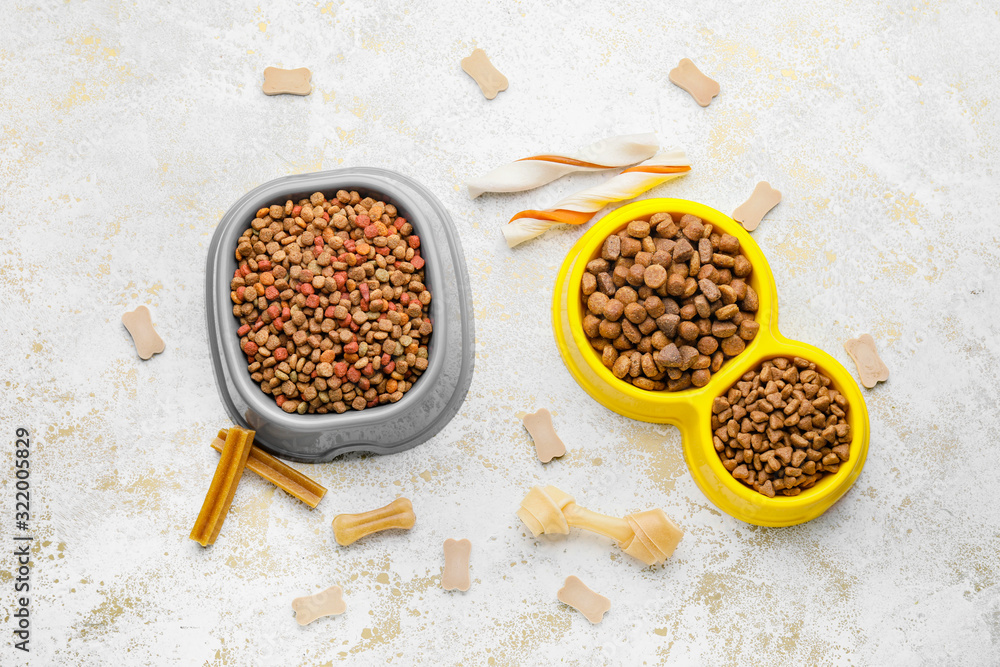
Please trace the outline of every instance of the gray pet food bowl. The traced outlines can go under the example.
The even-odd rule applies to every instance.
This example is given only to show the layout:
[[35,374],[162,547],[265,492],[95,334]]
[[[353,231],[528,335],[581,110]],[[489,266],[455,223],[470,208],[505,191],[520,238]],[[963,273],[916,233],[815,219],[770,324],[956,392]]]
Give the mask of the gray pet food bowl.
[[[208,251],[206,289],[208,335],[215,377],[224,406],[235,423],[256,430],[255,444],[282,458],[311,463],[328,461],[341,454],[357,451],[390,454],[415,446],[434,436],[455,416],[467,393],[473,376],[475,339],[471,291],[460,240],[447,211],[429,191],[410,178],[388,170],[372,168],[349,168],[277,178],[248,192],[226,212],[214,234]],[[434,328],[428,347],[429,366],[399,402],[338,414],[287,414],[251,380],[236,331],[240,323],[233,315],[229,284],[237,266],[234,253],[237,240],[260,208],[291,199],[296,201],[319,191],[329,196],[341,189],[359,191],[395,205],[420,236],[426,283],[432,293],[431,316]]]

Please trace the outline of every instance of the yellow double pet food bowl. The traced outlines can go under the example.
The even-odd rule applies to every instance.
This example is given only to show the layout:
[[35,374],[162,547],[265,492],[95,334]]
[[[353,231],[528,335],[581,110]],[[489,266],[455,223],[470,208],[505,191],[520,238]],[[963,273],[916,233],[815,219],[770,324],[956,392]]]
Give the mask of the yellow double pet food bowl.
[[[741,521],[764,526],[788,526],[810,521],[824,512],[850,488],[862,470],[868,452],[869,422],[865,402],[855,381],[845,368],[819,348],[785,338],[779,331],[776,287],[768,262],[750,235],[731,218],[705,205],[681,199],[649,199],[626,205],[600,220],[573,246],[558,274],[553,301],[553,324],[558,347],[571,374],[588,394],[612,411],[637,420],[675,425],[681,431],[686,462],[699,488],[720,509]],[[603,364],[599,353],[590,345],[583,330],[582,277],[587,263],[599,255],[605,238],[625,227],[631,220],[646,219],[658,212],[695,215],[719,230],[737,237],[753,269],[748,282],[760,297],[755,320],[761,325],[758,334],[740,355],[728,360],[706,386],[675,392],[642,390],[616,378]],[[746,372],[756,368],[765,360],[780,356],[801,357],[815,363],[849,402],[847,417],[853,435],[849,461],[797,496],[767,497],[740,483],[725,469],[712,443],[711,410],[714,399],[723,394]]]

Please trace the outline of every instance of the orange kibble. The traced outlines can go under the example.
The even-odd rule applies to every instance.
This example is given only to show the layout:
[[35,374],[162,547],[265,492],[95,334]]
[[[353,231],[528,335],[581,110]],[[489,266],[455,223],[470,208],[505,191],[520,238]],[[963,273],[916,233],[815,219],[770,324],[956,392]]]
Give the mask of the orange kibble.
[[260,283],[266,287],[274,284],[275,279],[272,273],[268,271],[261,274],[259,279]]

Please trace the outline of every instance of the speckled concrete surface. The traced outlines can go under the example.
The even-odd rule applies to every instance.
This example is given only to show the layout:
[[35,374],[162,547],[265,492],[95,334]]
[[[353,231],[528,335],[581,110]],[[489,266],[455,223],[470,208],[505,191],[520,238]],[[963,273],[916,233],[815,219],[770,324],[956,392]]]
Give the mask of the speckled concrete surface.
[[[473,7],[440,2],[184,4],[5,0],[0,58],[0,190],[4,259],[0,266],[5,355],[0,582],[4,633],[13,629],[13,433],[18,424],[32,429],[33,664],[583,664],[999,664],[1000,644],[1000,493],[998,489],[1000,293],[998,12],[987,2],[712,3],[489,3]],[[466,198],[463,180],[516,157],[584,145],[605,135],[652,130],[683,143],[694,172],[648,194],[695,199],[729,213],[762,178],[782,190],[785,199],[754,234],[776,273],[785,335],[813,343],[851,367],[840,342],[866,330],[874,335],[893,375],[866,395],[872,426],[870,458],[855,487],[823,517],[792,529],[745,526],[716,510],[691,482],[675,428],[631,422],[599,407],[575,385],[556,353],[547,315],[557,265],[583,229],[560,229],[511,252],[498,229],[515,210],[549,204],[606,176],[581,174],[525,194]],[[474,287],[478,345],[475,380],[461,412],[441,434],[419,448],[386,459],[352,455],[324,465],[300,466],[331,490],[314,512],[253,476],[243,480],[219,542],[205,551],[187,538],[218,457],[207,444],[227,420],[210,373],[204,318],[203,267],[208,240],[225,209],[251,187],[281,175],[352,165],[386,166],[417,178],[443,200],[460,230]],[[591,507],[615,514],[661,506],[688,532],[675,556],[662,567],[644,568],[595,535],[550,542],[530,539],[512,513],[528,486],[541,482],[559,484]],[[413,499],[419,521],[409,534],[384,534],[342,549],[332,540],[332,516],[382,505],[401,493]],[[548,406],[570,453],[547,466],[539,465],[517,415]],[[556,601],[555,592],[572,573],[612,600],[611,610],[598,627]],[[685,55],[722,84],[722,94],[705,110],[668,82],[667,71]],[[344,588],[348,613],[299,628],[289,602],[337,583]],[[146,303],[168,348],[146,363],[137,359],[120,314]],[[439,589],[446,537],[471,538],[473,587],[464,594]],[[315,91],[307,98],[263,96],[261,71],[269,65],[312,68]],[[458,65],[478,45],[510,80],[510,88],[488,103]],[[0,664],[20,664],[25,657],[4,642]]]

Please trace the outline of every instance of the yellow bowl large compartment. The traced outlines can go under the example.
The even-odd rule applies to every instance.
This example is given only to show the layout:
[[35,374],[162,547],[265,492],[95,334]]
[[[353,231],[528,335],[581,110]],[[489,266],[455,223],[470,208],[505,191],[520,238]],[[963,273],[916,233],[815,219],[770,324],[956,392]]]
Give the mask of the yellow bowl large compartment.
[[[731,218],[703,204],[681,199],[647,199],[621,207],[598,221],[571,249],[558,274],[553,301],[553,324],[557,345],[570,372],[583,389],[602,405],[624,416],[647,422],[673,424],[681,430],[685,460],[697,485],[716,506],[737,519],[761,526],[789,526],[809,521],[823,513],[850,488],[859,475],[866,459],[869,441],[869,420],[863,396],[850,373],[828,354],[811,345],[787,339],[778,330],[777,290],[767,259],[750,235]],[[753,268],[748,284],[759,294],[759,307],[755,318],[761,330],[740,355],[728,360],[705,387],[674,392],[642,390],[618,379],[603,364],[599,354],[589,343],[582,329],[583,309],[580,286],[586,263],[599,256],[604,239],[626,226],[631,220],[646,219],[658,212],[695,215],[716,229],[736,237]],[[764,361],[778,356],[801,357],[815,363],[849,402],[847,417],[853,435],[850,460],[798,496],[769,498],[738,482],[724,467],[712,444],[711,409],[714,398],[725,393],[746,371],[754,369]]]

